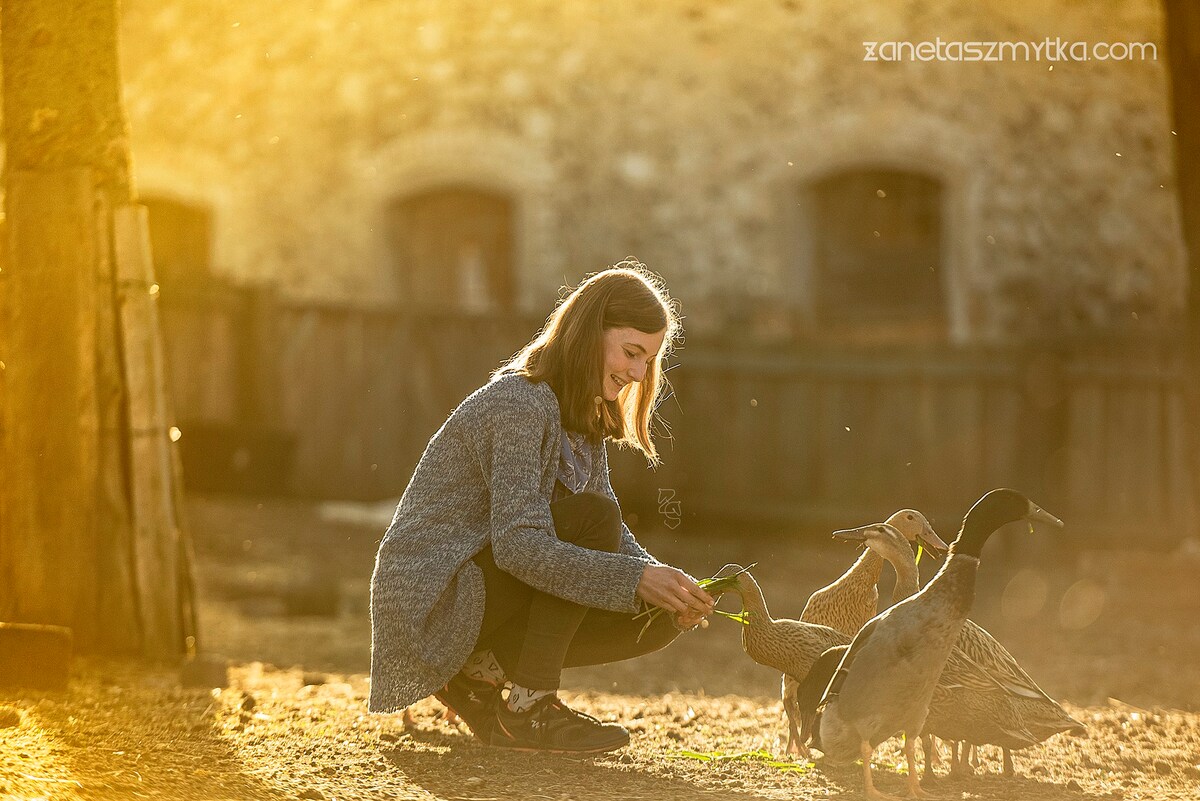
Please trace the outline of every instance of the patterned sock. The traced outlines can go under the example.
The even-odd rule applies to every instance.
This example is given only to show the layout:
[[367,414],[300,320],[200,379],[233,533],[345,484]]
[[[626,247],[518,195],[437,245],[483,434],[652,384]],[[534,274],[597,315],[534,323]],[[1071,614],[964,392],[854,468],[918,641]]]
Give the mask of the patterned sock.
[[502,684],[506,679],[505,673],[499,665],[492,651],[488,649],[475,652],[469,658],[460,672],[468,678],[478,681],[482,681],[495,686]]
[[555,694],[556,690],[538,690],[526,688],[512,683],[509,692],[507,702],[508,709],[514,712],[523,712],[529,709],[541,698]]

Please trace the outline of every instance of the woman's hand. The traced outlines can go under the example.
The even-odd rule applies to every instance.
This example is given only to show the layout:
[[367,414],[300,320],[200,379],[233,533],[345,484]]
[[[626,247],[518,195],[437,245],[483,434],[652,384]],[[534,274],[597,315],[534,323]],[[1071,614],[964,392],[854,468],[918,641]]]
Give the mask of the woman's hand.
[[636,591],[637,596],[648,604],[660,607],[674,614],[678,626],[689,628],[697,624],[706,616],[712,613],[715,606],[715,600],[687,574],[676,568],[663,565],[647,565],[644,569]]
[[674,615],[674,625],[681,630],[690,630],[699,624],[703,627],[707,627],[707,617],[702,613],[690,611]]

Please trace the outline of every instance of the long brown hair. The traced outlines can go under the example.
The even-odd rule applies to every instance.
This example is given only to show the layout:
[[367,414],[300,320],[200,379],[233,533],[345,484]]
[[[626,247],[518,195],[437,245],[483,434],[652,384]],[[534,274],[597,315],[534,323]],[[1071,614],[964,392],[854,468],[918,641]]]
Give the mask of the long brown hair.
[[[670,385],[663,373],[663,363],[674,348],[681,331],[680,317],[660,278],[635,259],[627,259],[614,266],[591,275],[562,299],[537,336],[492,375],[493,379],[508,374],[519,374],[534,382],[548,382],[558,398],[564,427],[596,439],[607,437],[641,451],[652,464],[660,463],[650,432],[656,406]],[[663,346],[649,366],[642,381],[623,386],[614,402],[602,399],[603,331],[612,328],[633,328],[649,335],[665,330]]]

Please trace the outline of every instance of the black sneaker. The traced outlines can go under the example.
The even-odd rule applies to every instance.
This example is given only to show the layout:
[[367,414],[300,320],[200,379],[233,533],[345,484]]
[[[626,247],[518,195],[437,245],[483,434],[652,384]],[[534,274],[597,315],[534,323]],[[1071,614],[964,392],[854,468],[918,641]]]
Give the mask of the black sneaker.
[[434,697],[466,723],[474,735],[484,742],[488,741],[492,723],[495,719],[497,706],[501,705],[500,687],[487,682],[471,679],[460,673],[454,676],[444,687],[434,693]]
[[620,725],[602,722],[591,716],[571,709],[561,702],[556,695],[551,694],[539,700],[526,712],[512,712],[503,702],[498,705],[491,731],[489,743],[494,746],[520,750],[565,753],[586,753],[611,751],[629,744],[629,733]]

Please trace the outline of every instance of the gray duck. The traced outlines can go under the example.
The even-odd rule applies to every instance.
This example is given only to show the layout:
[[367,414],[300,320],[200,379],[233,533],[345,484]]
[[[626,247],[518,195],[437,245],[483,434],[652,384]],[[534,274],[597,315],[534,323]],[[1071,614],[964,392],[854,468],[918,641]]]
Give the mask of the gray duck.
[[[834,539],[864,543],[864,555],[869,554],[881,563],[885,561],[892,565],[897,575],[890,604],[896,603],[916,593],[919,588],[919,577],[910,543],[926,535],[931,550],[939,547],[944,551],[945,545],[932,530],[924,516],[914,510],[901,510],[890,517],[888,522],[871,524],[857,528],[833,532]],[[786,673],[782,677],[781,695],[789,726],[788,755],[807,756],[807,744],[819,694],[808,703],[801,705],[796,697],[801,681]],[[823,690],[836,665],[835,661],[824,673],[824,682],[819,687]],[[865,561],[861,556],[851,571]],[[833,650],[840,648],[839,654],[849,646],[836,646]],[[878,581],[879,571],[875,571],[873,581]],[[819,671],[814,668],[810,670],[810,676]],[[833,609],[836,603],[822,608]],[[845,604],[841,609],[853,608]]]
[[873,801],[892,801],[874,787],[870,763],[875,747],[896,733],[905,734],[904,748],[908,765],[908,796],[929,797],[919,785],[915,753],[916,738],[921,734],[938,681],[973,603],[981,550],[993,531],[1016,520],[1041,520],[1061,527],[1063,523],[1014,490],[997,488],[980,498],[968,513],[941,569],[924,589],[872,619],[856,636],[842,658],[821,700],[819,719],[813,726],[822,751],[832,764],[862,758],[866,796]]

